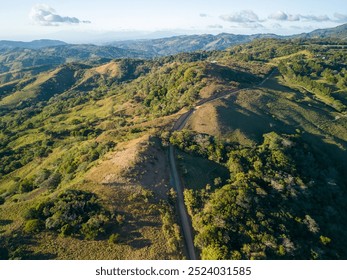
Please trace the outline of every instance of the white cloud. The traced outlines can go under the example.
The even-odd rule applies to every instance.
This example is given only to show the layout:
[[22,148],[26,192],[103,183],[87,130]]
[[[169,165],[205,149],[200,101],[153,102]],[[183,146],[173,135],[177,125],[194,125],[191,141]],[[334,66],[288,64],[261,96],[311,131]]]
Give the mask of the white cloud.
[[41,4],[37,5],[35,5],[31,10],[29,15],[31,20],[37,24],[44,26],[57,26],[63,24],[71,24],[90,23],[90,21],[82,21],[75,17],[61,16],[57,14],[55,10],[51,7],[47,5]]
[[223,26],[218,24],[214,24],[216,25],[211,25],[207,26],[208,28],[213,29],[223,29]]
[[347,15],[338,13],[334,13],[334,16],[337,22],[341,22],[343,23],[347,22]]
[[242,24],[241,22],[239,27],[247,29],[252,29],[265,28],[265,26],[259,23],[255,22],[243,22]]
[[294,15],[288,14],[282,11],[277,11],[277,12],[270,15],[267,17],[270,19],[281,21],[299,21],[300,19],[300,15]]
[[278,11],[268,16],[268,19],[272,20],[281,21],[288,21],[292,22],[297,21],[301,21],[320,22],[324,22],[333,21],[326,15],[318,15],[320,16],[313,15],[289,14],[285,12],[281,11]]
[[202,17],[208,17],[208,14],[202,13],[200,13],[199,16]]
[[309,21],[322,22],[331,21],[331,19],[326,15],[314,16],[316,15],[301,15],[300,17],[305,20]]
[[277,23],[274,24],[273,23],[271,27],[275,29],[279,29],[283,27],[279,24]]
[[238,13],[223,15],[220,16],[221,19],[225,21],[231,22],[242,23],[248,23],[261,22],[261,21],[258,16],[253,11],[249,10],[243,10]]

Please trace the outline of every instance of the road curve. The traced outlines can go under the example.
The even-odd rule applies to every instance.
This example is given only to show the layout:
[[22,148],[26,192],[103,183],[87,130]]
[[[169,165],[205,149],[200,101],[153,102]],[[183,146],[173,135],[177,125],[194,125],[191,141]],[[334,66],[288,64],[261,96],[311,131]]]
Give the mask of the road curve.
[[[187,251],[187,257],[191,260],[197,260],[193,239],[192,227],[190,221],[185,205],[183,192],[184,188],[177,170],[177,165],[175,155],[175,148],[170,144],[169,151],[169,159],[171,175],[174,187],[177,193],[178,213],[179,213],[185,246]],[[176,121],[173,126],[172,131],[177,131],[182,130],[189,119],[194,112],[198,107],[202,105],[228,96],[236,93],[241,90],[245,90],[250,88],[246,88],[242,89],[236,89],[224,94],[215,96],[201,100],[195,105],[196,106],[180,116]],[[271,78],[276,71],[275,68],[267,77],[258,84],[258,86],[262,86],[267,80]]]

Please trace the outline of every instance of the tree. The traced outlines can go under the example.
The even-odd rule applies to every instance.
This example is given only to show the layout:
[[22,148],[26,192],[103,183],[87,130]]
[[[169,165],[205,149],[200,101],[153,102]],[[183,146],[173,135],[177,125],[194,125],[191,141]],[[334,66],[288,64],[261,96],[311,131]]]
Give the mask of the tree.
[[206,247],[205,246],[202,250],[201,257],[202,260],[222,260],[227,259],[227,254],[228,250],[226,246],[221,246],[221,247],[217,245],[210,245]]

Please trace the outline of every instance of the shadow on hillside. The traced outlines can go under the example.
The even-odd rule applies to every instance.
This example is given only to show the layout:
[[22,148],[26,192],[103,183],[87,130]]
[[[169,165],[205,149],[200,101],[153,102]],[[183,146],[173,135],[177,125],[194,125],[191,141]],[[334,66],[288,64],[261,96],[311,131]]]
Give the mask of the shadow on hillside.
[[231,131],[240,130],[246,135],[246,137],[258,143],[262,142],[263,138],[263,134],[265,134],[275,130],[284,133],[289,133],[287,134],[295,133],[295,129],[293,126],[289,126],[278,120],[274,118],[268,113],[262,114],[253,112],[234,103],[229,103],[227,107],[221,106],[217,107],[218,113],[218,117],[222,127],[222,133],[226,134]]
[[262,81],[259,77],[248,72],[245,72],[238,69],[237,71],[231,68],[217,64],[209,64],[207,67],[207,74],[212,77],[216,78],[220,80],[229,82],[231,81],[235,81],[241,83],[249,84],[250,83],[256,83]]
[[[274,116],[267,112],[264,104],[260,104],[254,111],[252,111],[237,104],[235,98],[226,100],[225,106],[218,106],[217,108],[219,121],[221,124],[224,133],[239,130],[248,138],[260,144],[263,140],[263,135],[270,132],[275,131],[276,133],[298,135],[303,140],[301,145],[308,145],[310,149],[314,154],[321,166],[320,169],[333,174],[335,169],[339,174],[339,179],[347,185],[347,179],[344,175],[347,169],[347,141],[338,137],[338,134],[334,135],[328,130],[318,126],[318,124],[314,122],[315,118],[309,119],[305,119],[305,115],[301,111],[297,111],[298,117],[296,118],[288,112],[291,108],[279,107],[279,117]],[[303,109],[313,111],[318,115],[324,117],[321,119],[327,122],[333,121],[329,111],[320,108],[315,108],[312,106]],[[265,98],[257,101],[262,101],[266,104],[268,101],[275,102]],[[302,104],[296,103],[302,108]]]
[[0,220],[0,226],[5,226],[10,224],[14,221],[10,220],[4,219],[6,220]]
[[31,236],[25,235],[20,231],[12,232],[12,235],[7,237],[3,236],[0,240],[1,245],[6,252],[7,258],[13,260],[41,260],[54,259],[58,256],[56,254],[37,252],[35,252],[29,248],[32,246],[38,245],[38,243],[35,236]]
[[133,240],[127,243],[130,246],[135,249],[139,249],[150,246],[151,244],[152,246],[152,242],[150,240],[146,239],[137,239]]

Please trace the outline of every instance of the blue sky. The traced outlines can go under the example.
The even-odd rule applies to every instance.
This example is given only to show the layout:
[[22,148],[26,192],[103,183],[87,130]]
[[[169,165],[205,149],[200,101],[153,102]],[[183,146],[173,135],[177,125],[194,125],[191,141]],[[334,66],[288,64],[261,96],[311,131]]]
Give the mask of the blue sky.
[[60,39],[70,42],[102,41],[151,36],[162,36],[174,34],[193,34],[210,33],[215,34],[224,32],[242,34],[266,33],[289,34],[307,32],[319,28],[333,27],[347,22],[347,0],[331,0],[327,1],[315,0],[244,0],[240,1],[226,0],[177,0],[173,1],[163,0],[92,0],[57,0],[53,1],[49,0],[40,2],[28,0],[2,0],[0,14],[0,39],[21,40],[30,40],[42,38]]

